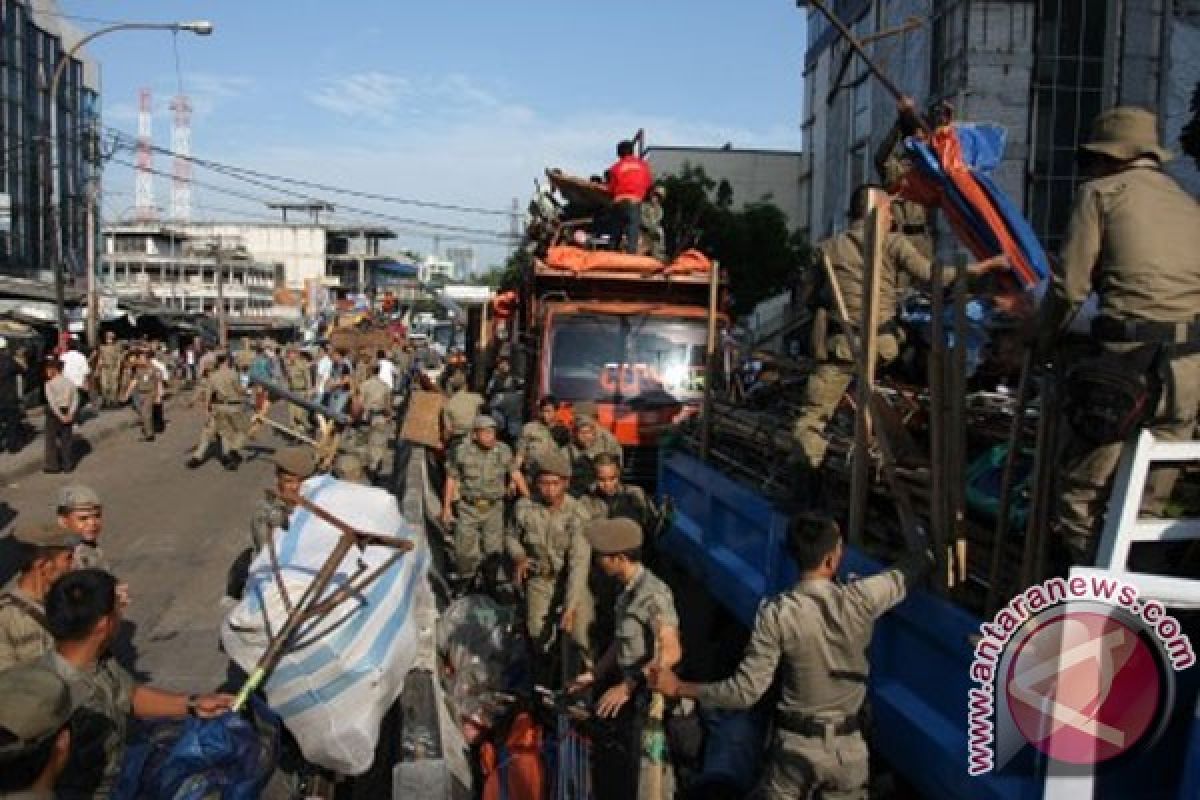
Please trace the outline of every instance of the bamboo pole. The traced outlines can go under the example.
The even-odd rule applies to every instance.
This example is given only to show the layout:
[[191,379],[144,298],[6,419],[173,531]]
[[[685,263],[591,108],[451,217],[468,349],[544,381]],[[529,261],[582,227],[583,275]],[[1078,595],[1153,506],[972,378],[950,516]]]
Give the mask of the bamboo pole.
[[702,457],[707,460],[711,450],[713,387],[714,379],[717,368],[716,357],[718,329],[719,275],[719,263],[715,262],[710,267],[708,318],[702,418]]
[[862,318],[859,322],[860,344],[856,375],[856,402],[855,447],[851,486],[848,541],[853,544],[861,544],[864,525],[869,474],[869,450],[871,439],[871,416],[869,411],[874,390],[876,366],[878,355],[879,295],[883,269],[882,249],[887,232],[884,228],[885,220],[881,210],[889,201],[887,194],[880,190],[870,190],[865,228]]
[[950,480],[948,488],[950,532],[953,536],[952,562],[954,566],[954,578],[956,583],[966,582],[967,573],[968,543],[966,537],[966,435],[965,420],[967,329],[966,307],[967,299],[967,266],[965,258],[960,256],[957,262],[954,285],[954,337],[955,343],[951,367],[952,387],[950,398]]
[[999,592],[999,575],[1003,550],[1010,532],[1011,522],[1012,485],[1023,433],[1024,409],[1028,405],[1032,384],[1031,375],[1033,363],[1032,350],[1027,348],[1023,357],[1016,395],[1016,402],[1008,440],[1002,475],[997,517],[995,524],[985,601],[984,615],[987,619],[996,611]]
[[944,283],[942,268],[935,263],[931,276],[931,344],[928,357],[930,454],[929,513],[930,532],[936,566],[934,573],[944,589],[950,585],[949,572],[945,565],[947,561],[947,514],[945,478],[946,472],[946,427],[945,378],[946,356],[944,314]]

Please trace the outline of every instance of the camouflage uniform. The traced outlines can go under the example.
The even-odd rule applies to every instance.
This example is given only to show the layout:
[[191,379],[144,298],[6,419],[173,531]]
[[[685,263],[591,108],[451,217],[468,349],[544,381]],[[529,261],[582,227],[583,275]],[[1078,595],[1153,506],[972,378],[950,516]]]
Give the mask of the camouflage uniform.
[[[304,358],[297,356],[287,363],[287,375],[288,385],[290,390],[307,398],[311,396],[313,388],[313,377],[308,363]],[[289,404],[291,428],[305,434],[309,429],[309,413],[307,409],[295,404]]]
[[596,476],[594,460],[598,455],[606,453],[615,456],[619,463],[623,464],[623,450],[613,434],[597,425],[595,428],[596,436],[590,447],[583,448],[574,440],[566,447],[572,471],[570,487],[571,494],[577,497],[581,497],[591,491]]
[[213,438],[219,439],[223,454],[227,456],[237,454],[244,445],[248,424],[243,403],[244,393],[237,373],[226,364],[209,375],[207,387],[212,399],[212,424],[204,428],[201,439],[193,455],[196,460],[202,460],[205,456]]
[[[1055,262],[1050,287],[1043,306],[1041,351],[1050,352],[1094,287],[1099,297],[1099,314],[1091,327],[1098,358],[1114,369],[1162,375],[1164,387],[1158,408],[1145,425],[1158,439],[1180,441],[1194,438],[1200,394],[1200,340],[1195,329],[1200,307],[1200,210],[1195,201],[1151,159],[1140,159],[1122,172],[1087,182],[1079,190],[1059,260]],[[1094,559],[1098,533],[1123,443],[1096,444],[1063,425],[1067,440],[1060,458],[1060,494],[1052,523],[1074,563],[1089,563]],[[1152,470],[1142,508],[1146,513],[1161,514],[1179,474],[1177,469]],[[1190,341],[1166,340],[1137,330],[1170,323],[1191,325]]]
[[392,398],[392,391],[379,376],[375,375],[360,386],[364,421],[366,428],[362,451],[365,469],[377,474],[383,467],[392,432],[391,408]]
[[101,344],[97,351],[97,370],[102,401],[105,406],[114,406],[118,404],[121,390],[121,368],[124,352],[122,345],[117,342]]
[[779,677],[780,692],[773,736],[761,789],[766,800],[790,800],[803,797],[867,799],[868,749],[861,732],[860,714],[866,695],[868,666],[867,651],[875,620],[901,601],[926,561],[915,558],[896,568],[842,586],[830,580],[807,580],[761,604],[742,661],[730,679],[698,685],[697,702],[711,709],[747,709],[753,707]]
[[16,665],[35,660],[54,648],[54,637],[49,631],[42,604],[18,587],[15,577],[0,592],[0,672]]
[[72,688],[72,693],[88,698],[70,721],[71,746],[67,764],[55,787],[57,797],[105,799],[111,796],[117,782],[125,752],[129,717],[132,713],[132,697],[135,686],[134,677],[110,656],[103,657],[94,668],[79,669],[53,651],[46,653],[41,663],[64,680]]
[[574,498],[565,496],[561,507],[555,510],[538,501],[522,498],[516,505],[513,524],[506,533],[505,546],[508,554],[515,562],[528,557],[531,571],[525,585],[527,629],[538,650],[543,651],[552,637],[558,622],[550,616],[560,601],[565,609],[575,609],[576,617],[571,636],[586,657],[590,652],[589,632],[593,616],[592,602],[587,583],[590,565],[590,548],[582,532],[586,513]]
[[[793,437],[797,444],[802,465],[814,470],[820,468],[827,446],[825,431],[853,376],[854,358],[850,338],[842,331],[829,338],[827,356],[818,362],[808,379],[800,413],[793,425]],[[928,282],[932,275],[933,264],[918,252],[906,238],[897,234],[889,234],[884,242],[879,297],[879,335],[877,339],[878,356],[881,363],[888,364],[899,356],[900,338],[894,320],[897,304],[897,277],[902,271],[918,281]],[[822,242],[818,247],[829,260],[838,281],[850,323],[857,328],[863,314],[865,230],[864,221],[852,222],[845,232]],[[954,280],[955,268],[945,267],[942,276],[948,281]],[[838,319],[836,308],[830,306],[831,319]],[[830,329],[840,331],[840,324]]]
[[508,473],[512,470],[513,454],[509,446],[501,442],[486,450],[473,440],[468,440],[459,445],[446,465],[448,474],[458,485],[458,500],[454,508],[455,517],[454,544],[456,569],[461,579],[469,580],[476,574],[484,560],[500,555],[504,549],[504,501]]

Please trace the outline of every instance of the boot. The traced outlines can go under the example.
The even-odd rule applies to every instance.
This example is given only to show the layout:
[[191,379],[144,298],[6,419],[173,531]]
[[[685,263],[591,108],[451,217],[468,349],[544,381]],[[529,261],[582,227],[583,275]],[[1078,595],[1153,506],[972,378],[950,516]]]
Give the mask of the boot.
[[227,455],[223,463],[226,469],[230,471],[236,471],[242,462],[241,456],[237,452]]
[[185,465],[188,469],[195,469],[202,465],[203,461],[193,456],[188,459]]

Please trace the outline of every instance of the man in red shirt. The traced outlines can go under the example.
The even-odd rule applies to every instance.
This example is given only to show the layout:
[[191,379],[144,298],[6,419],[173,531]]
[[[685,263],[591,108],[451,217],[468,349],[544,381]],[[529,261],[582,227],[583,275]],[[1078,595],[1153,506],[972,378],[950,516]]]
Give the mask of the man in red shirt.
[[624,235],[624,251],[635,255],[638,251],[641,222],[641,204],[653,184],[653,178],[650,166],[645,160],[635,155],[633,141],[623,140],[617,146],[618,159],[608,170],[608,188],[614,200],[616,236]]

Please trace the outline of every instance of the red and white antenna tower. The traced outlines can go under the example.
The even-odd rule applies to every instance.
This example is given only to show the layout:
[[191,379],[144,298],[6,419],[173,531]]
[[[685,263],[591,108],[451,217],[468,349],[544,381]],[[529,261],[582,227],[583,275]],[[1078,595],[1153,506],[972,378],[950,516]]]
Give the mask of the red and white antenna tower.
[[172,218],[177,221],[186,222],[191,220],[191,175],[192,165],[190,159],[191,127],[191,116],[192,108],[189,97],[181,93],[172,100],[170,107],[174,114],[174,122],[172,138],[172,149],[174,153],[172,197],[171,198]]
[[151,142],[152,132],[152,96],[149,88],[142,88],[140,92],[137,151],[137,168],[135,186],[135,215],[138,222],[148,222],[156,219],[157,213],[154,197]]

